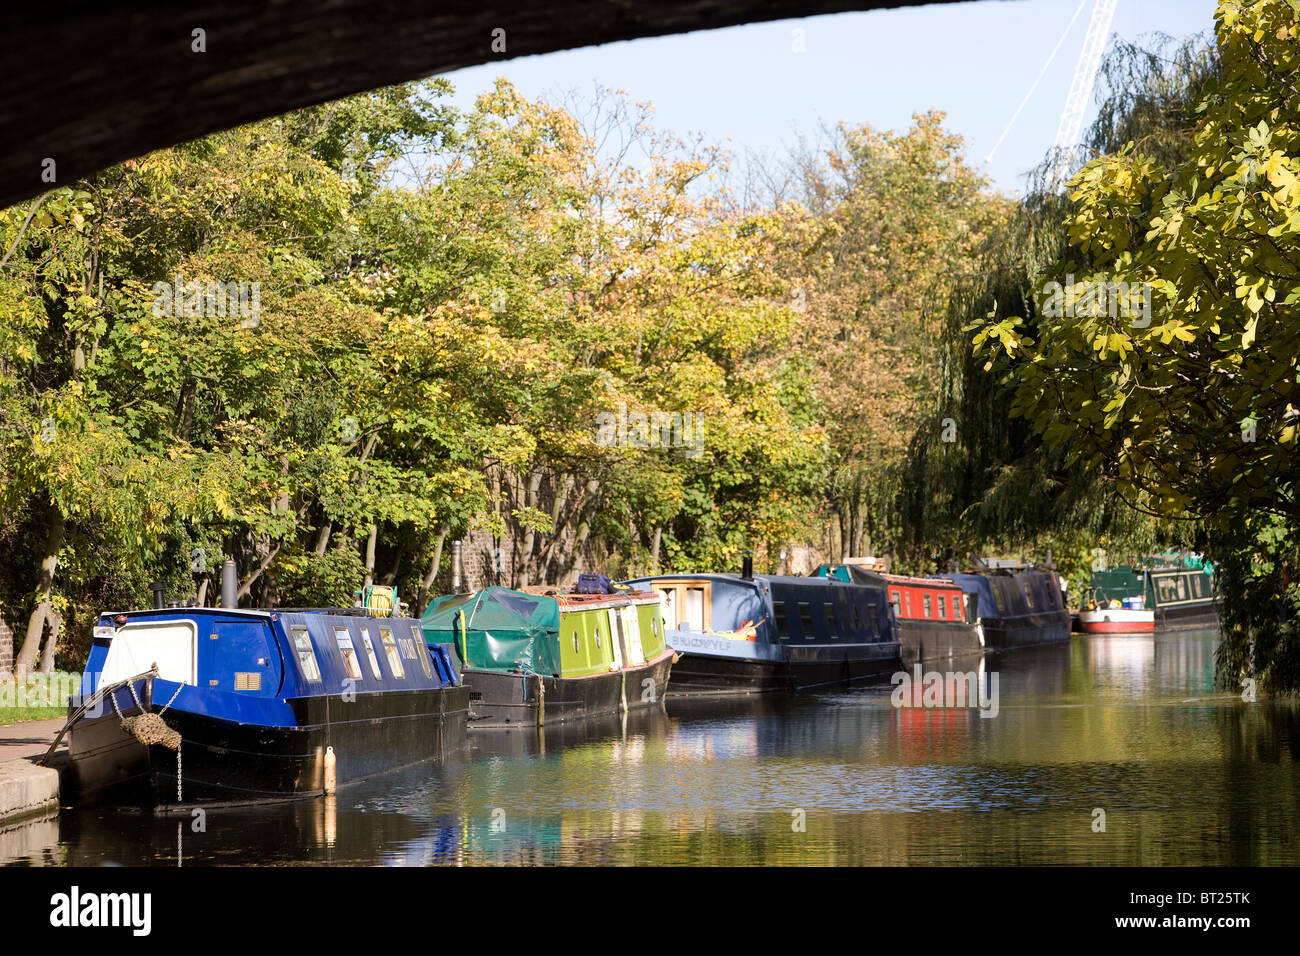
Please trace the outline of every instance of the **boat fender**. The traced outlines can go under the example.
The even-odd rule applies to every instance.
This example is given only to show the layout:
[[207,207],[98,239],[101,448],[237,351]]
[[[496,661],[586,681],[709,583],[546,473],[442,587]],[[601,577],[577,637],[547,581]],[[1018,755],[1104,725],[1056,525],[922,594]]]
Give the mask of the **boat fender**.
[[324,761],[324,781],[323,788],[325,794],[330,795],[335,793],[337,788],[336,775],[336,756],[332,746],[327,746]]

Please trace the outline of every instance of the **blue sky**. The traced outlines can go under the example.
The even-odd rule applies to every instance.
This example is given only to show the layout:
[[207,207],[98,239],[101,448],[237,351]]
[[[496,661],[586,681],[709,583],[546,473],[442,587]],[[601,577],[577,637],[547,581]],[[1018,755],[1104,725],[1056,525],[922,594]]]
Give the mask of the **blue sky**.
[[[681,134],[698,132],[733,149],[740,161],[747,150],[778,151],[794,141],[796,129],[813,135],[821,122],[869,123],[880,128],[905,129],[913,113],[936,107],[948,113],[947,126],[967,137],[968,159],[991,175],[997,188],[1020,193],[1024,175],[1052,145],[1087,27],[1092,4],[1084,9],[1031,98],[989,164],[984,162],[1077,9],[1079,0],[985,1],[823,16],[619,43],[492,63],[447,74],[457,89],[456,102],[466,107],[499,76],[509,77],[529,98],[554,98],[568,91],[590,92],[595,84],[625,91],[632,99],[654,102],[657,126]],[[1119,0],[1110,33],[1131,41],[1156,31],[1180,37],[1212,31],[1214,0]],[[803,29],[806,53],[793,52],[793,30]]]

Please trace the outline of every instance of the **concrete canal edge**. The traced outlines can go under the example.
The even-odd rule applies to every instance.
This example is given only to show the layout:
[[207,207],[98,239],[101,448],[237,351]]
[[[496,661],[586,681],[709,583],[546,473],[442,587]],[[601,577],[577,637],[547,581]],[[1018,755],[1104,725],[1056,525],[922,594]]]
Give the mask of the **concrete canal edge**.
[[30,759],[21,758],[0,762],[0,824],[9,823],[25,817],[40,815],[58,807],[60,790],[60,772],[52,767],[39,766]]

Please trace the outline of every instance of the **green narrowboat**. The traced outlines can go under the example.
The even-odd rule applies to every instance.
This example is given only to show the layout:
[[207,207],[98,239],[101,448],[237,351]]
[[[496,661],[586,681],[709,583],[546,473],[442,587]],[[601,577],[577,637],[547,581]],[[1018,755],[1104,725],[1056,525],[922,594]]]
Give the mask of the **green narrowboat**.
[[1168,556],[1162,555],[1148,563],[1121,566],[1092,572],[1088,596],[1093,603],[1117,603],[1119,607],[1154,612],[1154,629],[1158,631],[1213,627],[1218,624],[1220,600],[1215,587],[1213,565],[1195,556]]
[[475,729],[541,725],[618,713],[641,707],[662,706],[675,652],[666,644],[659,594],[641,591],[599,594],[568,593],[554,589],[517,590],[496,586],[466,594],[445,595],[431,602],[421,619],[426,644],[451,644],[461,664],[461,678],[470,690],[470,727]]

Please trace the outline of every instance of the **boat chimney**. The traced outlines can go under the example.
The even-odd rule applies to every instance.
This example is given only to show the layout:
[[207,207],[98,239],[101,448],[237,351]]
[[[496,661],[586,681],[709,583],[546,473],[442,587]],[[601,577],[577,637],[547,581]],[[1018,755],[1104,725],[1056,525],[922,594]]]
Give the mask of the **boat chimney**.
[[220,607],[228,609],[234,609],[238,607],[238,579],[237,568],[234,560],[228,558],[223,562],[222,571],[222,586]]
[[742,563],[742,578],[745,580],[753,580],[753,564],[752,551],[745,551]]
[[451,546],[451,577],[452,593],[460,593],[462,588],[462,541],[454,540]]
[[156,609],[164,609],[166,604],[165,599],[166,584],[161,582],[154,582],[148,586],[153,594],[153,607]]

